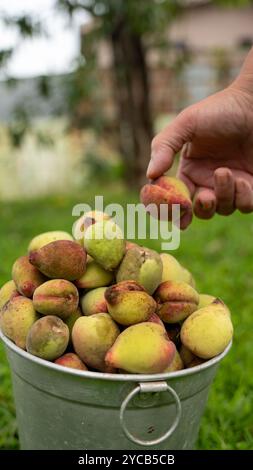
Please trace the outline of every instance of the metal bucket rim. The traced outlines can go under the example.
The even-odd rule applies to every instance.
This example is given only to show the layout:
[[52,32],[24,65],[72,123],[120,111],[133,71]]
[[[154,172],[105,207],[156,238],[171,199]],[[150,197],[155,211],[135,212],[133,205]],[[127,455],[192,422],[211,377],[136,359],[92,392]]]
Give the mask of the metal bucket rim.
[[0,337],[7,347],[8,347],[20,356],[44,367],[55,370],[62,373],[77,376],[81,378],[98,379],[113,381],[136,382],[164,380],[183,377],[196,374],[209,368],[220,362],[228,353],[232,345],[232,339],[230,342],[222,353],[207,361],[197,366],[179,371],[155,374],[116,374],[99,372],[85,371],[78,370],[65,367],[40,358],[29,353],[16,346],[13,342],[6,337],[0,329]]

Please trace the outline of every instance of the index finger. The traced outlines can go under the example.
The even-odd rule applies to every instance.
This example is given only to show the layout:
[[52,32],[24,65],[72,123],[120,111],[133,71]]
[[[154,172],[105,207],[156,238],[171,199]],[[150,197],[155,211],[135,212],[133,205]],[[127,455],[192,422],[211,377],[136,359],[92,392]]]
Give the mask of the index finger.
[[185,143],[191,140],[193,129],[194,116],[190,108],[188,108],[179,114],[173,122],[169,125],[154,138],[152,142],[151,155],[151,159],[147,171],[147,176],[149,179],[153,179],[157,178],[166,172],[172,165],[175,155],[180,151]]

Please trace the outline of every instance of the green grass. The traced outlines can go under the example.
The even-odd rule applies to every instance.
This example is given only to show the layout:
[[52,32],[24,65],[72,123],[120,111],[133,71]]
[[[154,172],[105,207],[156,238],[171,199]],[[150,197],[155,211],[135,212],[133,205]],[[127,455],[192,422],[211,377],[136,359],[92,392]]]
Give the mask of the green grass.
[[[253,327],[253,219],[252,215],[244,216],[238,213],[228,218],[216,217],[210,222],[195,220],[189,229],[182,234],[181,246],[176,255],[192,272],[197,282],[198,290],[221,297],[231,308],[235,332],[234,346],[228,356],[221,365],[211,391],[208,404],[202,422],[198,444],[198,449],[253,449],[253,415],[252,411],[253,379],[252,368],[253,358],[252,335]],[[12,265],[15,259],[26,251],[27,244],[34,235],[46,230],[56,229],[71,230],[73,220],[71,213],[73,204],[79,202],[92,202],[94,196],[90,193],[74,200],[59,197],[52,199],[3,204],[0,208],[0,285],[9,279]],[[9,371],[2,345],[0,345],[0,449],[18,449],[17,432]],[[106,191],[106,202],[119,202],[124,204],[137,200],[136,195],[120,192],[110,193]],[[159,249],[159,242],[152,242],[145,241],[146,245]]]

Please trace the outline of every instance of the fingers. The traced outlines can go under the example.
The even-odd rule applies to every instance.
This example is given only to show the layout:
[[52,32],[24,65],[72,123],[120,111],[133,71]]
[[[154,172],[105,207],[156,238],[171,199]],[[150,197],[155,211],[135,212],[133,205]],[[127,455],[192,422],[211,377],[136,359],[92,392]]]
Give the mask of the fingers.
[[236,207],[240,212],[245,213],[249,213],[253,211],[253,191],[251,186],[249,182],[241,178],[237,178],[235,182],[235,203]]
[[214,173],[214,186],[215,194],[217,202],[216,207],[216,213],[223,215],[229,215],[233,213],[235,209],[235,181],[232,172],[227,168],[218,168]]
[[214,173],[214,189],[204,188],[199,188],[196,192],[194,202],[194,212],[197,217],[204,219],[210,219],[216,212],[222,215],[230,215],[237,209],[243,213],[248,213],[253,212],[253,188],[247,180],[242,178],[235,178],[230,170],[226,168],[219,168]]
[[187,172],[184,171],[182,163],[183,159],[183,154],[184,150],[183,148],[181,155],[180,162],[179,160],[179,165],[176,176],[184,182],[188,189],[190,193],[192,199],[196,191],[196,187],[194,183],[190,178],[187,173]]
[[180,151],[185,143],[191,140],[193,134],[195,118],[194,117],[193,107],[189,107],[178,115],[176,119],[152,140],[151,158],[147,172],[147,177],[150,179],[154,179],[165,173],[171,166],[173,162],[175,154]]
[[214,216],[214,215],[216,211],[216,205],[217,203],[215,194],[213,190],[212,189],[204,188],[199,188],[196,194],[194,201],[194,212],[196,216],[202,219],[209,219]]
[[181,217],[180,222],[180,228],[181,230],[185,230],[191,223],[193,215],[191,212],[188,211]]

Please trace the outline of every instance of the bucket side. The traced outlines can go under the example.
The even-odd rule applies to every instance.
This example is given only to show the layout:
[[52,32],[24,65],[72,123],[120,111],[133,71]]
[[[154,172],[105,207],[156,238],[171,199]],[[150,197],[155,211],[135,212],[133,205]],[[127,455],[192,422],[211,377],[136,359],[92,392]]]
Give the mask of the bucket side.
[[[12,377],[13,383],[21,448],[25,450],[78,450],[83,449],[92,450],[99,449],[103,450],[107,449],[142,450],[147,447],[134,444],[125,435],[120,425],[119,414],[119,409],[106,406],[98,406],[67,400],[40,390],[24,381],[21,377],[13,373]],[[198,433],[201,419],[207,399],[210,384],[194,395],[181,401],[182,413],[178,426],[170,438],[158,445],[151,447],[155,450],[186,449],[193,449]],[[165,433],[175,419],[176,406],[172,403],[158,406],[140,407],[135,405],[126,410],[126,425],[137,438],[144,440],[156,439]]]
[[[68,400],[98,406],[106,406],[114,408],[119,408],[126,395],[131,391],[136,381],[132,378],[131,374],[127,374],[123,380],[118,375],[114,375],[114,380],[107,380],[106,374],[100,373],[94,374],[90,373],[89,376],[86,372],[76,373],[59,366],[51,367],[56,365],[43,361],[37,361],[30,360],[30,355],[20,355],[16,350],[5,345],[7,356],[12,372],[23,379],[26,383],[47,393]],[[207,386],[213,379],[216,370],[217,362],[209,367],[202,369],[197,368],[193,373],[189,373],[190,369],[183,371],[185,374],[161,374],[160,380],[167,381],[174,388],[181,401],[193,395]],[[157,400],[152,402],[152,406],[159,406],[162,404],[169,404],[174,401],[168,393],[157,394]],[[147,375],[144,380],[148,382],[156,380],[154,375]],[[139,375],[139,381],[143,382],[143,376]]]
[[[163,450],[174,449],[193,449],[210,387],[221,359],[227,354],[229,347],[218,357],[201,366],[176,373],[145,376],[117,375],[77,371],[64,368],[34,357],[20,350],[10,342],[4,339],[7,354],[12,374],[19,430],[22,449],[119,449],[134,450],[148,448],[133,443],[124,433],[120,419],[120,408],[131,392],[139,385],[138,394],[131,399],[124,414],[125,423],[130,433],[143,441],[156,440],[170,429],[176,417],[176,408],[174,398],[169,394],[167,384],[172,388],[177,395],[182,411],[178,425],[172,435],[161,443],[150,448]],[[151,392],[153,383],[155,392]]]

